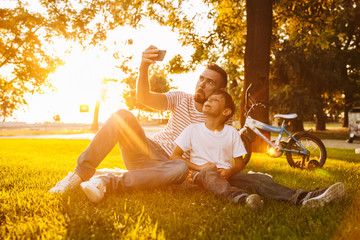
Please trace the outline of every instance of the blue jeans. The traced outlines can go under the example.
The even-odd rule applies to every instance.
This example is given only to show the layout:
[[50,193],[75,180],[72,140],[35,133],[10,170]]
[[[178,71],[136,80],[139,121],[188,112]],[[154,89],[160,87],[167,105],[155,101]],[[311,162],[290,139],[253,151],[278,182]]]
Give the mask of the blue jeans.
[[78,158],[75,172],[85,181],[90,179],[94,174],[97,168],[101,162],[118,142],[120,147],[123,160],[128,171],[121,176],[115,176],[111,174],[103,178],[107,184],[107,191],[112,192],[127,191],[143,189],[148,189],[173,184],[178,184],[184,181],[188,173],[188,168],[186,162],[179,160],[170,160],[168,155],[159,145],[147,138],[143,129],[134,115],[130,112],[126,110],[119,110],[108,119],[97,133],[87,148]]
[[235,174],[228,179],[227,180],[221,177],[217,170],[213,168],[203,168],[199,173],[194,182],[197,184],[202,186],[206,189],[216,194],[216,195],[232,199],[233,198],[240,194],[247,193],[244,191],[253,191],[262,196],[265,196],[277,200],[281,200],[288,201],[294,204],[301,204],[302,201],[309,192],[300,189],[294,190],[274,182],[273,178],[267,175],[263,174],[258,174],[256,173],[252,174],[240,172]]
[[232,201],[241,195],[241,197],[245,197],[248,195],[244,190],[234,187],[232,187],[228,181],[222,177],[221,176],[219,172],[214,168],[207,167],[200,170],[200,171],[194,180],[194,183],[201,186],[207,190],[213,193],[217,196],[227,198]]
[[294,190],[284,186],[275,182],[272,177],[268,176],[268,175],[256,173],[252,174],[240,172],[235,174],[228,179],[230,185],[236,187],[246,190],[254,191],[258,194],[262,196],[266,196],[273,199],[278,200],[288,201],[292,203],[297,205],[302,203],[302,201],[309,192],[300,189]]

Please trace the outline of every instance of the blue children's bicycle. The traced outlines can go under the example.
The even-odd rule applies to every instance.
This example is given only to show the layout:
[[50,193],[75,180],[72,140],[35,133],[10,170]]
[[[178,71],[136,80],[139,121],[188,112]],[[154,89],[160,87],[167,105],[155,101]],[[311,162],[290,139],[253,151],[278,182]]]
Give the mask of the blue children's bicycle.
[[[261,137],[264,141],[268,143],[268,149],[267,154],[271,157],[277,158],[280,157],[285,153],[287,161],[290,166],[300,168],[307,168],[311,169],[321,167],[324,165],[327,157],[326,149],[321,140],[307,132],[300,132],[293,135],[286,130],[287,123],[291,120],[296,118],[298,114],[278,114],[273,117],[278,118],[282,120],[282,124],[281,127],[275,127],[256,120],[251,117],[251,113],[258,107],[266,107],[261,103],[257,103],[251,96],[249,92],[251,84],[246,91],[245,100],[245,113],[246,121],[244,127],[239,132],[243,141],[248,154],[244,158],[245,164],[247,164],[251,156],[251,145],[255,138],[257,136]],[[275,141],[269,140],[260,130],[272,133],[277,133],[278,135]],[[288,138],[288,141],[282,141],[283,135],[286,134]]]

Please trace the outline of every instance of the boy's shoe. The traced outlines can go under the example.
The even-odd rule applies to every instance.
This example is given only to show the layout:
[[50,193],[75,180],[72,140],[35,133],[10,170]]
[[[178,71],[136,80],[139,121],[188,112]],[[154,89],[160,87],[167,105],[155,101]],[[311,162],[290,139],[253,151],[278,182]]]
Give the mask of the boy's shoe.
[[258,194],[251,194],[246,198],[246,202],[245,205],[253,210],[258,210],[262,208],[263,208],[264,204],[262,199],[261,198]]
[[263,208],[264,204],[261,198],[258,194],[252,194],[248,195],[247,193],[243,193],[233,198],[233,203],[237,204],[241,204],[246,206],[252,209],[253,210],[258,210],[262,208]]
[[75,188],[81,184],[82,180],[75,172],[69,172],[67,176],[56,184],[53,188],[51,188],[49,192],[52,193],[63,193],[68,190]]
[[314,196],[304,201],[303,200],[302,206],[305,207],[313,208],[317,207],[324,206],[324,204],[336,199],[343,197],[345,194],[345,186],[342,182],[338,182],[325,189],[321,190],[318,191],[319,195],[318,196]]
[[91,202],[96,203],[100,202],[104,197],[106,190],[106,186],[104,182],[105,181],[100,180],[102,179],[98,177],[97,178],[93,178],[88,181],[84,182],[83,181],[80,185],[82,189],[87,197]]

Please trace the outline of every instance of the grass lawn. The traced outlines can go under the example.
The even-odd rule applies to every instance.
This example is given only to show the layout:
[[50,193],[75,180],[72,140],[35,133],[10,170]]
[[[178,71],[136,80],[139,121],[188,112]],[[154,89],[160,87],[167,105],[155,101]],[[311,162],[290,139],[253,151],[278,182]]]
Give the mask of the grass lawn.
[[65,129],[32,129],[25,128],[21,129],[1,129],[0,132],[0,136],[15,136],[34,135],[42,135],[61,134],[78,134],[87,133],[91,133],[93,132],[89,129],[85,128],[81,129],[69,129],[71,128]]
[[348,128],[335,128],[331,129],[328,129],[324,131],[322,131],[310,130],[312,134],[316,136],[321,139],[332,139],[341,140],[345,140],[349,139],[350,136]]
[[[246,170],[266,172],[273,175],[276,181],[289,187],[308,190],[327,186],[340,180],[346,185],[347,191],[345,198],[340,201],[336,201],[320,209],[306,209],[283,202],[264,198],[265,208],[261,211],[255,212],[242,206],[236,206],[223,199],[219,199],[208,193],[188,184],[150,191],[128,193],[109,197],[97,205],[90,203],[79,188],[62,195],[50,195],[47,191],[75,167],[77,156],[88,146],[89,140],[60,140],[0,139],[0,239],[157,239],[356,239],[360,233],[360,220],[359,163],[359,155],[355,155],[353,150],[344,150],[328,149],[328,159],[323,169],[313,171],[294,169],[290,168],[285,159],[272,159],[263,154],[254,154]],[[101,164],[99,168],[123,167],[119,150],[117,146]]]

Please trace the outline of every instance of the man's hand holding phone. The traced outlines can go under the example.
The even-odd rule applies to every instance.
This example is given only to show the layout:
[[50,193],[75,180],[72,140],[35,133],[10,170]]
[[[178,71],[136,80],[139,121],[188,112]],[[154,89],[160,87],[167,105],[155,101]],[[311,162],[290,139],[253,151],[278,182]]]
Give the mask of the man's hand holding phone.
[[142,63],[144,63],[148,65],[153,64],[157,61],[161,61],[163,60],[166,53],[166,50],[160,50],[155,47],[155,46],[152,45],[146,49],[142,54]]
[[158,56],[153,59],[156,61],[163,61],[164,58],[166,53],[166,50],[158,50]]

